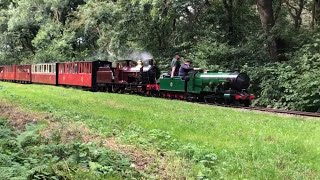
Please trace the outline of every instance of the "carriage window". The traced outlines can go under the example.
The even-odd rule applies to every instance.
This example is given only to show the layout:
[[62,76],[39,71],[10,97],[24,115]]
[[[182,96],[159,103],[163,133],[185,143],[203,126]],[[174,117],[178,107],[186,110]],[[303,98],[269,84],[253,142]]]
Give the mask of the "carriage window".
[[68,64],[68,73],[71,74],[71,70],[72,70],[71,64]]
[[49,73],[53,72],[52,71],[52,65],[49,65]]
[[87,69],[86,73],[89,73],[90,71],[90,65],[91,64],[87,63]]
[[74,71],[77,75],[78,71],[78,65],[76,64],[74,64]]
[[88,63],[88,73],[91,73],[91,65],[92,64]]

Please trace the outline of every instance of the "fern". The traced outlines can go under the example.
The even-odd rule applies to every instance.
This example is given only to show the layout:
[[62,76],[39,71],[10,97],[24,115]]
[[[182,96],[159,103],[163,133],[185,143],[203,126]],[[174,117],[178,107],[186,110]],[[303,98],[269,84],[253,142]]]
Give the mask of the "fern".
[[[90,177],[94,175],[95,179],[100,179],[100,177],[138,177],[141,175],[130,167],[131,163],[130,160],[121,155],[97,146],[93,144],[85,144],[78,142],[67,144],[61,144],[56,141],[44,141],[39,134],[40,126],[36,124],[28,125],[24,132],[16,132],[12,130],[9,124],[8,125],[4,119],[0,120],[0,137],[1,135],[0,144],[0,179],[73,179],[73,177],[80,177],[77,173]],[[50,144],[47,142],[53,142]]]

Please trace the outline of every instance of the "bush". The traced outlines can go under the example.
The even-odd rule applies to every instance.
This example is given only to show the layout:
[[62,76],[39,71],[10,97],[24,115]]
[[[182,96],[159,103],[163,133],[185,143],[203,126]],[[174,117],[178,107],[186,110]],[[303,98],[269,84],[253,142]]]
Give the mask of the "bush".
[[256,93],[258,99],[253,103],[260,106],[271,106],[271,107],[288,109],[306,111],[319,111],[320,103],[320,82],[318,78],[320,74],[320,53],[318,49],[319,43],[315,43],[313,44],[308,44],[304,46],[298,51],[294,53],[293,57],[290,61],[279,63],[270,63],[260,67],[245,67],[252,79],[252,85],[251,90]]

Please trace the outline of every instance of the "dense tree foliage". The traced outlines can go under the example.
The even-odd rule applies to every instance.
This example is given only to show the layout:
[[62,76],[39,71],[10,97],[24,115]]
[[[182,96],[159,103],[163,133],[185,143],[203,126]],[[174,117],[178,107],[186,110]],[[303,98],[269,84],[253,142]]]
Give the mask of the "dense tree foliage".
[[15,0],[2,0],[0,4],[0,64],[83,60],[104,59],[110,60],[128,58],[130,54],[136,51],[149,51],[163,65],[167,65],[173,53],[177,51],[182,52],[186,58],[192,58],[197,65],[204,68],[223,70],[245,69],[252,75],[254,82],[252,88],[259,98],[256,102],[259,105],[268,105],[303,110],[319,110],[319,82],[316,78],[319,74],[319,44],[320,0],[281,0],[277,1],[263,0],[157,0]]

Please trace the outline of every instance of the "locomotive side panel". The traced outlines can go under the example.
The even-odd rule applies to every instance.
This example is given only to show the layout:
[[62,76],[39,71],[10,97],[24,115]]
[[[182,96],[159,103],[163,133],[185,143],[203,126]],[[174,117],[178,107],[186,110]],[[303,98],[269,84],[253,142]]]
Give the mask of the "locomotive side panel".
[[175,77],[172,79],[169,77],[165,77],[160,79],[160,90],[163,91],[171,91],[180,92],[184,92],[184,80],[181,79],[181,77]]
[[111,67],[100,67],[97,73],[97,84],[111,84],[113,81],[113,73],[111,69],[109,68]]

